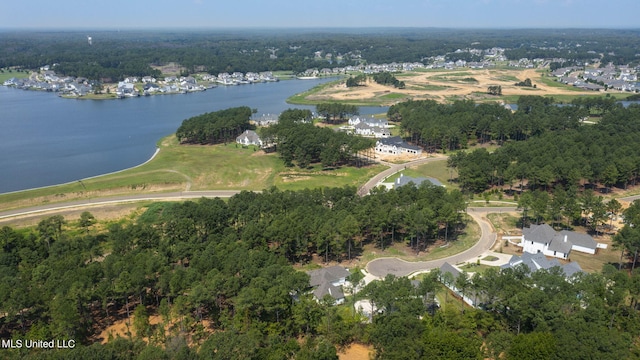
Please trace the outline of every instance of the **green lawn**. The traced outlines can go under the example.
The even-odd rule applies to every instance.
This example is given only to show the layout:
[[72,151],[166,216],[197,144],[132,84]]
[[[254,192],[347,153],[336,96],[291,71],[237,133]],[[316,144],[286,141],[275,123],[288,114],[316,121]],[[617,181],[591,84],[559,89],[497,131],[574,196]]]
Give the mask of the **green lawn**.
[[235,144],[219,145],[180,145],[174,135],[160,141],[160,151],[153,160],[139,167],[112,174],[51,187],[5,194],[0,195],[0,210],[80,199],[136,193],[194,190],[261,190],[275,185],[280,188],[295,190],[322,187],[341,187],[347,185],[359,186],[375,174],[384,170],[386,166],[378,165],[361,168],[344,167],[331,170],[323,170],[319,165],[308,169],[286,168],[277,154],[265,154],[252,147],[244,148]]
[[7,80],[14,77],[17,78],[25,78],[29,77],[29,73],[20,72],[14,71],[9,72],[9,71],[5,69],[4,72],[0,72],[0,85],[6,81]]
[[405,94],[395,93],[390,93],[380,96],[381,99],[389,100],[402,99],[407,97],[409,96]]
[[451,177],[456,178],[457,174],[454,169],[450,174],[450,170],[447,166],[447,160],[442,160],[436,161],[410,168],[404,171],[405,175],[414,176],[425,176],[432,177],[438,180],[445,185],[447,189],[457,189],[460,187],[455,183],[451,183],[448,181]]
[[344,80],[340,79],[338,80],[332,81],[322,84],[316,86],[306,91],[292,96],[287,99],[286,102],[291,104],[310,105],[315,105],[322,102],[322,101],[307,100],[306,97],[316,94],[320,92],[329,87],[332,87]]
[[411,86],[407,88],[413,90],[434,91],[443,91],[448,89],[451,87],[446,86],[436,85],[432,85],[426,84],[428,85],[411,85]]

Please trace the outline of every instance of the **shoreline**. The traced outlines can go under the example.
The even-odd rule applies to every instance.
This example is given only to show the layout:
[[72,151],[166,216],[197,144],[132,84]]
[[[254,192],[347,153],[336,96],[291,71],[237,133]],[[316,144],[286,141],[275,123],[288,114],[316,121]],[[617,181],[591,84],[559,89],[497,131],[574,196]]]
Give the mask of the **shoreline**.
[[[156,150],[149,159],[144,162],[140,164],[123,169],[111,172],[88,177],[72,181],[44,186],[19,190],[4,192],[0,193],[0,196],[13,194],[44,189],[73,184],[78,182],[82,183],[83,180],[88,180],[119,173],[137,168],[147,164],[151,162],[157,155],[160,151],[160,147],[156,146]],[[158,141],[163,139],[163,138]]]

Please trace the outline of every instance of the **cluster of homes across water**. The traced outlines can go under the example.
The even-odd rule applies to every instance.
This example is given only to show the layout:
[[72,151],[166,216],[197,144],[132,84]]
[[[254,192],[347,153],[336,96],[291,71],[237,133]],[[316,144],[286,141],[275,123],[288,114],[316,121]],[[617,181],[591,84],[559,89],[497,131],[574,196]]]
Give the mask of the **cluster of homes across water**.
[[19,78],[13,77],[5,81],[3,85],[16,87],[21,89],[50,91],[55,92],[71,97],[80,97],[99,92],[113,93],[117,97],[136,97],[142,95],[165,94],[173,94],[203,91],[221,85],[228,86],[266,82],[275,82],[280,80],[271,72],[249,73],[221,73],[217,75],[204,74],[195,76],[167,76],[162,79],[157,79],[151,76],[137,77],[128,77],[114,85],[103,85],[96,81],[82,77],[60,76],[49,65],[41,68],[39,72],[31,74],[28,78]]

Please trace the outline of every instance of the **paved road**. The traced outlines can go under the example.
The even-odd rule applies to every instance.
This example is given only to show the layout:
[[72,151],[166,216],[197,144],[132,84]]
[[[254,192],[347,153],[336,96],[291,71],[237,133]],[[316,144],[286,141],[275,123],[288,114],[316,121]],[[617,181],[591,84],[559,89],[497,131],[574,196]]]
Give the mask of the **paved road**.
[[445,156],[433,156],[431,157],[418,159],[402,164],[395,164],[382,161],[376,161],[390,167],[389,169],[385,170],[378,174],[373,177],[362,186],[361,186],[357,193],[361,196],[369,194],[369,191],[375,187],[382,181],[386,178],[408,167],[419,165],[435,161],[445,160],[448,158]]
[[240,190],[218,190],[214,191],[190,191],[167,193],[149,194],[131,195],[101,198],[80,200],[62,203],[44,205],[21,209],[17,209],[0,212],[0,220],[20,216],[59,211],[90,206],[98,206],[149,200],[161,201],[162,200],[177,200],[192,199],[204,197],[230,197],[240,192]]
[[475,245],[461,253],[440,259],[428,261],[409,262],[398,258],[381,258],[370,261],[366,266],[366,270],[371,274],[379,278],[384,278],[387,274],[392,274],[396,276],[406,276],[416,272],[425,271],[438,268],[446,262],[454,264],[476,259],[492,247],[496,239],[496,235],[490,224],[486,219],[487,214],[498,212],[509,212],[518,210],[514,207],[485,207],[483,208],[469,208],[467,212],[480,226],[481,230],[481,238]]

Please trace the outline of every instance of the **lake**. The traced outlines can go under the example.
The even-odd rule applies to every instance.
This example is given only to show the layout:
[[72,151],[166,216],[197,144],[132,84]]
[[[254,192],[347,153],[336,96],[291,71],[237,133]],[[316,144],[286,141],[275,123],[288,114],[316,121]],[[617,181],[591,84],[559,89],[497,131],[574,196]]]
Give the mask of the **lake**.
[[[319,84],[333,79],[291,80],[269,83],[214,88],[204,92],[170,95],[161,95],[115,100],[82,100],[61,98],[53,93],[20,90],[0,85],[0,193],[65,183],[124,169],[141,164],[149,159],[155,151],[158,140],[175,132],[184,119],[203,113],[239,106],[246,106],[257,109],[258,114],[267,113],[277,114],[289,108],[302,108],[314,110],[316,107],[286,104],[286,99],[292,95],[305,91]],[[360,109],[361,114],[385,113],[387,108],[366,107]]]

